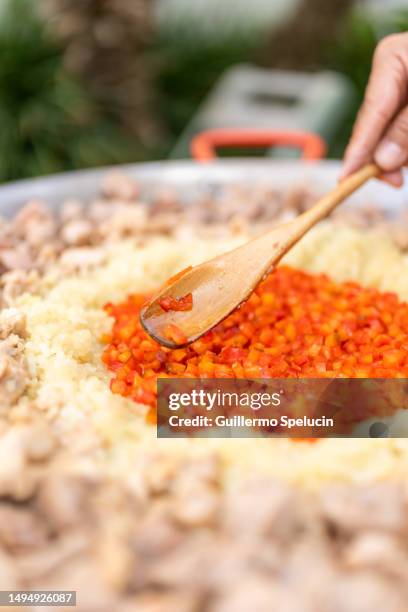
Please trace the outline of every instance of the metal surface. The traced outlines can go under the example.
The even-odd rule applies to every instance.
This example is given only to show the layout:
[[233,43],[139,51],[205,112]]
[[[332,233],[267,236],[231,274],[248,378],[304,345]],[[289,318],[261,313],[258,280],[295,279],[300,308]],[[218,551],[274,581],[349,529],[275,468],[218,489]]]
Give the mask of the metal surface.
[[[240,159],[236,160],[230,159],[217,160],[201,166],[193,161],[173,161],[137,164],[118,166],[113,169],[123,172],[141,182],[148,190],[168,185],[180,190],[180,196],[187,200],[194,196],[227,183],[237,183],[251,185],[269,185],[277,189],[286,189],[306,184],[318,195],[330,189],[336,183],[340,168],[340,163],[336,161],[303,162],[297,161],[278,161],[267,159]],[[95,170],[90,170],[67,173],[7,184],[0,186],[0,215],[11,216],[29,199],[43,199],[56,209],[66,198],[78,198],[85,201],[99,194],[103,176],[113,168],[103,168]],[[350,198],[350,202],[356,205],[368,203],[387,208],[391,213],[408,205],[408,185],[399,190],[393,188],[379,181],[373,180]]]

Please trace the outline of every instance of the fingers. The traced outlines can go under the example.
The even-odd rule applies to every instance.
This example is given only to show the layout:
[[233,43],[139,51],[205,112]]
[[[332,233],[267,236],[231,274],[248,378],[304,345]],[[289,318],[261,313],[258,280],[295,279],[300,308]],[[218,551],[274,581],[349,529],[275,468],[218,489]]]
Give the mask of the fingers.
[[400,168],[408,161],[408,106],[403,109],[391,123],[375,152],[374,157],[377,164],[386,171],[391,172]]
[[[376,148],[385,133],[387,128],[400,109],[404,106],[407,100],[408,80],[408,34],[396,35],[385,38],[378,46],[374,56],[372,69],[363,104],[359,113],[350,142],[345,154],[342,177],[346,176],[372,159]],[[384,168],[393,170],[402,164]],[[402,129],[399,123],[398,132]],[[396,159],[396,149],[393,154]],[[405,116],[401,119],[405,123]],[[390,156],[389,151],[385,156]]]

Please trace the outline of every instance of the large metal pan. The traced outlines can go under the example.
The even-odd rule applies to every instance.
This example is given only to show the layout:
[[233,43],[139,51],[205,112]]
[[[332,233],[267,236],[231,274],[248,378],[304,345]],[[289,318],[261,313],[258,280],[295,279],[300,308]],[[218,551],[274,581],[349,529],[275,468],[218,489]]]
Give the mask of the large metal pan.
[[[191,145],[196,161],[167,161],[114,166],[119,170],[136,179],[147,190],[168,186],[174,187],[180,194],[180,198],[187,201],[209,190],[214,191],[223,184],[269,185],[277,189],[285,190],[300,184],[309,186],[317,194],[324,193],[335,185],[340,171],[340,162],[320,159],[325,149],[318,135],[296,132],[267,132],[218,130],[200,135]],[[67,198],[78,198],[85,201],[94,197],[98,194],[103,176],[113,167],[71,172],[6,184],[0,187],[0,215],[11,216],[29,199],[43,199],[56,209]],[[236,146],[240,144],[247,146],[264,146],[274,144],[295,146],[303,151],[303,159],[286,161],[257,158],[215,159],[213,149],[217,146]],[[369,203],[386,209],[392,215],[401,210],[408,202],[408,185],[398,190],[378,181],[372,181],[350,198],[350,204],[356,206]]]

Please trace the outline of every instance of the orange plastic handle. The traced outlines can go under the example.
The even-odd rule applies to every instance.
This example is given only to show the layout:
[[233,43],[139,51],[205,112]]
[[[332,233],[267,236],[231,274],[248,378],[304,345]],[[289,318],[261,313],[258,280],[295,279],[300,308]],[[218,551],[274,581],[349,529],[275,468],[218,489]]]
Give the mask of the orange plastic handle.
[[214,129],[199,133],[191,140],[191,153],[194,159],[199,162],[206,162],[216,159],[216,147],[266,147],[273,146],[294,147],[302,150],[302,160],[316,160],[324,158],[327,150],[325,141],[318,135],[314,133],[302,131],[289,131],[242,129]]

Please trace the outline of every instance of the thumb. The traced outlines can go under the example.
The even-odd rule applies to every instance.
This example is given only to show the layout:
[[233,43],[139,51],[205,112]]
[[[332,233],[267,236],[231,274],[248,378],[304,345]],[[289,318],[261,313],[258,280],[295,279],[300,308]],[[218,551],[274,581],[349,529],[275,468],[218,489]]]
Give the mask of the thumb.
[[405,107],[396,117],[391,124],[375,151],[374,158],[377,164],[385,171],[390,172],[400,169],[408,160],[408,107]]

